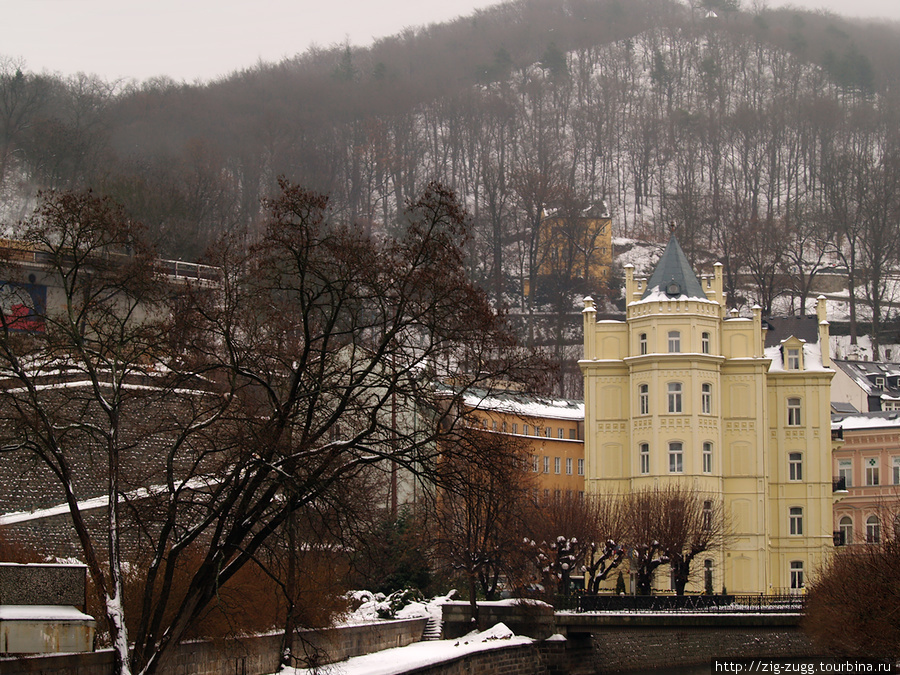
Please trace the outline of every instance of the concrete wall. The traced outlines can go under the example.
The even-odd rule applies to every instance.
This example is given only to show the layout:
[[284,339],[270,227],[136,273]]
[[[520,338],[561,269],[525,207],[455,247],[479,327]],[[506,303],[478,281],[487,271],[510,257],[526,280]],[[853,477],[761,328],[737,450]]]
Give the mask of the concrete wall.
[[677,628],[673,627],[610,627],[593,634],[593,649],[597,674],[626,672],[632,670],[708,665],[713,658],[809,658],[821,655],[798,627],[750,627],[737,626],[728,628],[698,627]]
[[[556,632],[556,624],[552,606],[542,602],[530,602],[523,605],[508,601],[498,602],[478,602],[479,619],[477,628],[482,631],[502,622],[517,635],[522,635],[541,640],[548,638]],[[442,607],[443,630],[441,635],[445,639],[455,639],[473,631],[470,603],[466,602],[447,602]]]
[[[278,665],[281,635],[268,635],[237,640],[185,643],[176,648],[161,675],[220,675],[224,673],[237,673],[241,675],[263,675],[276,672]],[[384,649],[406,645],[420,641],[427,619],[417,619],[390,621],[318,631],[303,631],[295,645],[296,654],[305,653],[302,644],[304,640],[314,648],[306,653],[315,654],[320,665]],[[105,651],[86,654],[40,657],[0,658],[0,675],[17,675],[21,673],[40,673],[44,675],[110,675],[113,659],[112,651]]]

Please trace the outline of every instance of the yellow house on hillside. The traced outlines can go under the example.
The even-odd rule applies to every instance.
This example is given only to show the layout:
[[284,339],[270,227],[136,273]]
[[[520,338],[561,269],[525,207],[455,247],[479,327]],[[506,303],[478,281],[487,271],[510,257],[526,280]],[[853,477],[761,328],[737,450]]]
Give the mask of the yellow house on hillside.
[[[705,564],[712,567],[715,588],[735,593],[801,592],[810,573],[820,566],[832,550],[832,469],[830,419],[830,382],[833,375],[827,348],[829,335],[824,298],[819,298],[816,316],[764,319],[758,306],[749,319],[726,311],[721,264],[716,265],[714,274],[697,278],[673,235],[650,280],[635,279],[632,266],[626,266],[626,315],[624,320],[597,320],[592,299],[584,298],[584,358],[580,363],[585,381],[585,490],[590,493],[624,492],[676,482],[691,486],[724,504],[731,535],[724,549],[708,553]],[[694,582],[687,590],[703,591],[702,584]],[[659,574],[657,587],[668,588]]]

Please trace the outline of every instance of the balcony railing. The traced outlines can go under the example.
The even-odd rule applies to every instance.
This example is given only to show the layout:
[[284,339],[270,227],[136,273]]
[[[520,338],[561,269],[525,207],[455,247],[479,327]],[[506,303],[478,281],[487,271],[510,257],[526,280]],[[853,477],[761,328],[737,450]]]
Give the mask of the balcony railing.
[[843,427],[839,427],[831,430],[831,435],[832,441],[839,440],[844,440],[843,433]]
[[577,610],[581,612],[690,612],[713,613],[802,613],[805,605],[805,594],[759,595],[662,595],[640,596],[614,595],[585,595],[579,596]]

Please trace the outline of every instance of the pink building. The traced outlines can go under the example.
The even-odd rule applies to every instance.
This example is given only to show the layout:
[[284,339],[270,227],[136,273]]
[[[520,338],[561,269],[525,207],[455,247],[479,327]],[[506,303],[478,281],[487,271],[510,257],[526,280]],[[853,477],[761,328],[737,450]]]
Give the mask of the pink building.
[[838,414],[832,415],[832,434],[834,441],[833,470],[836,481],[835,490],[834,522],[835,544],[854,545],[879,542],[900,535],[900,412],[889,412]]

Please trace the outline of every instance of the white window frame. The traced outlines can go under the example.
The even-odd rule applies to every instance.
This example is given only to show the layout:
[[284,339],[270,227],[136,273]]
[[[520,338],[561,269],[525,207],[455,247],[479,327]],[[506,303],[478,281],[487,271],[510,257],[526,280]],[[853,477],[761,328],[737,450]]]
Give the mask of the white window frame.
[[711,342],[710,337],[711,337],[709,332],[702,332],[701,335],[701,352],[705,354],[710,354],[710,346]]
[[864,457],[865,473],[865,486],[880,486],[880,465],[879,458],[875,457]]
[[669,382],[667,385],[667,409],[670,414],[681,414],[683,411],[683,387],[681,382]]
[[543,459],[543,473],[545,474],[549,474],[550,472],[550,457],[548,456],[544,456]]
[[866,520],[866,543],[873,544],[877,544],[881,543],[881,525],[880,520],[877,515],[870,515]]
[[648,339],[646,333],[641,333],[639,336],[639,355],[646,355],[648,352]]
[[557,476],[561,474],[561,458],[557,456],[557,457],[554,458],[554,472]]
[[803,536],[803,507],[789,507],[789,534],[792,536]]
[[802,590],[805,586],[804,564],[803,561],[790,561],[790,589],[795,592]]
[[786,354],[785,356],[786,368],[789,370],[800,370],[800,349],[797,347],[790,347],[785,349]]
[[573,462],[572,458],[566,458],[566,474],[568,475],[572,475],[573,473]]
[[668,342],[668,353],[681,353],[681,331],[673,330],[668,332],[667,336]]
[[639,471],[641,475],[646,475],[650,473],[650,466],[649,443],[641,443],[639,446]]
[[702,472],[707,474],[712,473],[713,459],[713,444],[710,442],[704,442],[702,448]]
[[638,388],[639,392],[639,407],[640,415],[649,415],[649,386],[646,384],[640,384]]
[[584,463],[584,459],[580,457],[577,461],[578,473],[579,476],[584,476],[585,474]]
[[842,459],[838,461],[838,478],[844,478],[845,486],[846,488],[850,488],[853,483],[853,463],[851,459]]
[[684,472],[684,446],[682,442],[678,441],[671,441],[668,445],[669,473],[680,474]]
[[851,517],[847,515],[841,517],[839,524],[839,530],[842,536],[844,545],[853,545],[853,522]]
[[712,383],[703,383],[701,386],[701,414],[712,414]]
[[803,481],[803,458],[801,452],[790,452],[788,455],[788,479],[791,481]]
[[802,425],[802,400],[798,397],[789,397],[787,400],[787,425],[793,427],[798,427]]
[[900,456],[892,456],[892,481],[894,485],[900,485]]

